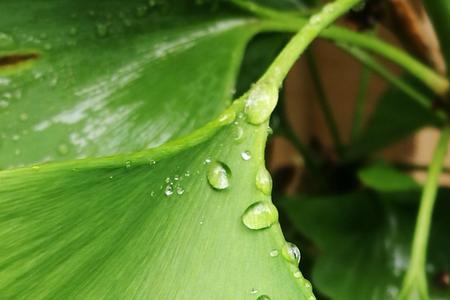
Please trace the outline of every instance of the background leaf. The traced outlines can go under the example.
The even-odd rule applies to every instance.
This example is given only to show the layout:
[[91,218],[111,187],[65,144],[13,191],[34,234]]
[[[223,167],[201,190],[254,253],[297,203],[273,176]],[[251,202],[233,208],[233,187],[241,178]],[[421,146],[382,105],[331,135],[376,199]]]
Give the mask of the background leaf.
[[217,11],[212,4],[195,5],[189,1],[179,2],[134,0],[125,4],[121,1],[34,1],[31,9],[22,9],[30,5],[27,0],[1,2],[2,17],[0,23],[2,34],[10,39],[9,43],[0,44],[0,56],[10,56],[21,51],[37,55],[32,66],[11,69],[0,76],[0,169],[40,162],[62,160],[134,151],[159,145],[175,137],[183,136],[217,116],[230,102],[240,62],[246,42],[256,30],[256,23],[228,10]]
[[[318,247],[319,255],[313,271],[313,285],[334,300],[363,300],[367,299],[382,300],[393,299],[398,292],[409,258],[410,245],[416,217],[419,192],[387,193],[376,193],[364,191],[347,195],[324,197],[303,197],[282,202],[283,210],[297,229],[311,239]],[[447,213],[450,208],[448,201],[449,191],[441,191],[433,220],[427,269],[429,278],[432,299],[446,299],[450,296],[448,287],[439,285],[438,274],[445,274],[450,268],[449,256],[450,248],[447,231],[450,226]]]
[[[425,126],[437,125],[438,121],[431,111],[423,107],[412,100],[403,92],[395,87],[391,87],[382,95],[373,113],[370,117],[364,130],[359,138],[354,143],[349,151],[348,156],[354,158],[359,158],[380,150],[410,135],[417,130]],[[416,81],[408,78],[406,81],[426,94],[432,102],[434,96],[423,85]]]

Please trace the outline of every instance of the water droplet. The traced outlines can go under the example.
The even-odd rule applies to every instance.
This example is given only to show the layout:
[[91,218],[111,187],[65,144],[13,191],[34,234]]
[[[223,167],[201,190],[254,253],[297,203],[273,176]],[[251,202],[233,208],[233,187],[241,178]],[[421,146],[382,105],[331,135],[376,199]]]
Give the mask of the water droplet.
[[272,190],[272,179],[269,172],[268,171],[264,166],[260,166],[260,167],[257,172],[256,179],[256,187],[262,192],[267,195],[270,195]]
[[306,289],[312,289],[312,285],[311,284],[307,279],[303,279],[303,284]]
[[175,181],[179,181],[180,180],[180,176],[179,175],[175,175],[174,178]]
[[258,293],[258,290],[256,288],[252,288],[250,292],[250,294],[254,294]]
[[65,144],[61,144],[58,146],[58,150],[59,154],[64,155],[68,154],[69,150],[69,147]]
[[21,113],[19,117],[21,121],[26,121],[28,119],[28,115],[25,113]]
[[231,172],[229,168],[223,163],[219,162],[214,162],[209,165],[207,172],[207,179],[209,183],[212,187],[216,189],[221,190],[225,189],[229,187],[229,177],[231,176]]
[[176,193],[179,195],[182,195],[184,192],[185,191],[184,188],[183,188],[180,186],[179,185],[176,189]]
[[96,25],[97,36],[101,38],[105,37],[108,33],[108,26],[106,24],[102,24],[100,23]]
[[241,158],[246,161],[247,161],[251,159],[251,153],[249,151],[245,151],[241,153]]
[[241,141],[244,135],[244,131],[242,127],[238,125],[236,125],[233,130],[233,139],[236,141]]
[[301,278],[302,275],[300,271],[295,271],[293,274],[295,278]]
[[268,296],[266,295],[262,295],[260,296],[255,300],[270,300],[272,299]]
[[152,166],[156,165],[156,161],[154,160],[150,160],[149,163],[150,166]]
[[288,242],[287,241],[282,251],[283,257],[290,262],[294,264],[299,264],[301,258],[301,254],[299,249],[295,244]]
[[320,15],[315,15],[311,17],[309,21],[309,22],[311,25],[315,25],[319,24],[322,20],[322,16]]
[[236,113],[234,110],[230,109],[226,111],[219,117],[219,122],[223,124],[229,124],[235,120],[236,118]]
[[71,27],[69,30],[69,34],[72,35],[76,35],[77,33],[77,28],[75,27]]
[[128,169],[129,168],[131,168],[132,162],[129,160],[128,159],[125,163],[125,167]]
[[208,164],[211,163],[211,159],[210,158],[206,158],[204,161],[204,164]]
[[270,256],[273,257],[277,257],[279,255],[279,251],[275,249],[274,249],[270,251]]
[[174,193],[173,188],[174,187],[170,184],[166,186],[164,193],[166,196],[170,196]]
[[138,17],[142,17],[146,15],[147,13],[148,7],[146,6],[140,6],[136,8],[136,14]]
[[278,212],[275,206],[270,202],[264,201],[254,203],[247,208],[242,216],[242,221],[246,227],[253,230],[257,230],[267,228],[271,226],[278,221]]
[[191,171],[186,171],[184,174],[185,177],[189,177],[191,175],[190,172]]
[[267,120],[275,107],[278,100],[278,88],[272,84],[264,83],[259,83],[252,88],[249,93],[248,97],[246,101],[244,110],[246,114],[247,121],[252,124],[257,125]]
[[0,32],[0,47],[6,47],[10,46],[15,43],[14,42],[13,38],[5,33]]

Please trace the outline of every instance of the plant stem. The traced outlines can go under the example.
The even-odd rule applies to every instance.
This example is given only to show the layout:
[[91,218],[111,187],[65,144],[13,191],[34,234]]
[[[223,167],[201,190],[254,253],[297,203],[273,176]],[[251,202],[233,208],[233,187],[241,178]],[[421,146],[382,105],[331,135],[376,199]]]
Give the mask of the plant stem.
[[[439,96],[445,96],[449,90],[449,81],[445,78],[404,51],[385,42],[375,37],[355,32],[345,28],[337,26],[331,26],[321,32],[320,36],[336,42],[343,42],[369,50],[381,56],[390,60],[405,69],[427,85],[432,90]],[[269,31],[290,31],[296,32],[307,23],[307,19],[303,17],[281,12],[245,1],[239,0],[233,0],[234,3],[243,8],[267,19],[262,24],[262,29]]]
[[337,0],[324,6],[318,13],[314,14],[302,28],[292,38],[275,59],[258,82],[269,82],[278,86],[281,86],[283,80],[294,63],[316,37],[328,26],[338,18],[343,15],[354,6],[363,0]]
[[[433,102],[420,92],[400,78],[374,59],[366,52],[356,47],[352,47],[344,44],[338,44],[338,46],[348,52],[366,66],[379,75],[388,81],[394,86],[398,88],[406,94],[413,100],[422,106],[428,109],[433,109]],[[436,116],[442,121],[446,120],[446,116],[444,112],[440,111],[436,111]]]
[[402,288],[397,299],[402,300],[408,299],[411,293],[418,292],[422,300],[429,299],[427,290],[426,271],[426,260],[427,248],[432,217],[433,209],[435,203],[437,191],[439,183],[439,179],[443,166],[444,159],[448,149],[448,144],[450,137],[450,127],[445,127],[442,132],[436,148],[434,152],[431,164],[429,168],[428,175],[424,188],[421,199],[412,246],[410,263],[403,282]]
[[312,51],[306,51],[306,57],[308,66],[311,76],[312,81],[316,91],[319,102],[320,108],[323,114],[332,138],[336,149],[339,154],[343,153],[342,152],[342,142],[338,131],[336,122],[332,113],[328,99],[324,88],[322,84],[318,68],[315,62],[315,59]]
[[362,122],[364,111],[367,94],[368,86],[369,88],[371,70],[364,64],[361,74],[359,85],[358,92],[355,103],[355,107],[351,131],[351,135],[350,140],[353,141],[357,138],[361,131],[362,126]]

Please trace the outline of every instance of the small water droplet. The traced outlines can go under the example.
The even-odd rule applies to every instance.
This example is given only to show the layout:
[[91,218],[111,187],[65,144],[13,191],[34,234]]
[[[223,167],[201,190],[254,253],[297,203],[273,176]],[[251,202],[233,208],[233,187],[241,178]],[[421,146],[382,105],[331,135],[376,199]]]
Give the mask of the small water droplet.
[[154,160],[150,160],[149,163],[150,166],[152,166],[156,165],[156,161]]
[[258,293],[258,290],[256,288],[252,288],[250,292],[250,294],[254,294]]
[[65,144],[61,144],[58,146],[58,150],[59,154],[64,155],[68,154],[69,150],[69,147]]
[[173,192],[173,187],[170,183],[169,185],[167,185],[164,191],[164,193],[166,196],[170,196],[173,195],[174,191]]
[[270,195],[272,190],[272,179],[269,172],[268,171],[264,166],[260,166],[260,167],[257,172],[256,179],[256,187],[262,192],[267,195]]
[[272,84],[264,83],[260,83],[252,87],[249,93],[248,97],[246,101],[244,110],[247,118],[247,121],[252,124],[257,125],[267,120],[275,107],[278,100],[278,88]]
[[72,35],[76,35],[77,33],[77,28],[75,27],[71,27],[69,30],[69,34]]
[[138,17],[142,17],[146,15],[147,13],[148,7],[143,5],[136,8],[136,14]]
[[204,164],[208,164],[211,163],[211,159],[210,158],[206,158],[204,161]]
[[175,175],[174,178],[175,181],[179,181],[180,180],[180,176],[179,175]]
[[274,249],[270,251],[270,256],[273,257],[277,257],[279,255],[279,251],[275,249]]
[[301,258],[301,254],[299,249],[295,244],[288,242],[287,241],[282,251],[283,257],[290,262],[294,264],[299,264]]
[[261,201],[252,204],[247,208],[242,216],[242,221],[246,227],[253,230],[257,230],[267,228],[271,226],[278,221],[278,212],[275,206],[271,202],[265,201]]
[[255,300],[270,300],[272,299],[268,296],[266,295],[262,295],[260,296]]
[[209,183],[212,187],[216,189],[221,190],[228,188],[230,183],[229,182],[229,177],[231,176],[231,172],[230,170],[224,163],[220,162],[214,162],[209,165],[207,172],[207,179]]
[[295,278],[301,278],[302,275],[300,271],[295,271],[293,274]]
[[233,139],[236,141],[241,141],[244,135],[244,131],[242,127],[238,125],[236,125],[233,130]]
[[314,15],[310,18],[309,23],[314,26],[318,24],[322,21],[322,16],[320,15]]
[[125,161],[125,167],[128,168],[126,169],[131,168],[132,162],[130,160],[126,160],[128,161]]
[[219,121],[223,124],[229,124],[235,120],[236,118],[236,112],[233,110],[226,110],[221,116],[220,114]]
[[185,191],[184,188],[183,188],[180,186],[179,185],[176,189],[176,193],[179,195],[182,195],[184,192]]
[[308,281],[310,280],[304,279],[303,280],[303,284],[306,289],[312,289],[312,286],[310,282]]
[[184,174],[185,177],[189,177],[191,175],[190,171],[186,171]]
[[108,25],[100,23],[96,25],[96,28],[97,36],[101,38],[105,37],[108,33]]
[[251,153],[249,151],[245,151],[241,153],[241,158],[246,161],[247,161],[251,159]]
[[25,121],[29,118],[28,117],[27,113],[21,113],[19,117],[21,121]]
[[6,34],[7,33],[0,32],[0,47],[6,47],[10,46],[14,44],[14,40],[11,36]]

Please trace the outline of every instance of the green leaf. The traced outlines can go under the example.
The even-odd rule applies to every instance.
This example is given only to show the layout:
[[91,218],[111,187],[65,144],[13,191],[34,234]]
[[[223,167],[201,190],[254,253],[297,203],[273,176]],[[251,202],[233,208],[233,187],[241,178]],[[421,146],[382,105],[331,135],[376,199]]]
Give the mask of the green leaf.
[[[264,294],[274,299],[308,299],[312,296],[309,283],[302,278],[297,266],[281,255],[285,242],[278,223],[262,230],[251,230],[242,223],[242,214],[252,204],[259,201],[270,203],[270,196],[256,186],[257,175],[264,166],[264,148],[267,135],[267,121],[259,125],[249,125],[242,114],[243,102],[239,100],[219,118],[188,137],[157,148],[133,154],[49,164],[0,172],[0,235],[2,239],[0,266],[2,270],[1,291],[6,299],[212,299],[254,299]],[[211,187],[208,168],[218,162],[225,167],[229,188]],[[278,250],[279,255],[272,257],[269,253]]]
[[385,162],[376,162],[362,169],[358,172],[358,176],[364,185],[378,191],[383,192],[392,192],[412,190],[416,190],[420,188],[419,184],[410,176],[400,171],[389,165]]
[[[437,125],[438,121],[431,111],[426,109],[410,99],[400,90],[392,86],[382,95],[373,113],[359,138],[352,145],[348,155],[352,158],[359,158],[371,154],[400,140],[410,135],[415,131],[427,125]],[[430,97],[431,102],[434,96],[419,82],[415,80],[408,79],[407,82],[414,86]]]
[[[294,226],[316,244],[320,252],[313,271],[313,285],[334,300],[363,300],[367,299],[380,300],[394,299],[402,282],[402,277],[408,265],[410,246],[415,222],[420,191],[411,193],[377,194],[365,191],[348,195],[324,197],[302,197],[285,201],[282,206]],[[441,191],[440,198],[437,204],[433,221],[427,267],[429,283],[432,299],[449,299],[450,293],[447,287],[440,286],[437,278],[439,274],[447,272],[450,268],[448,230],[450,223],[448,216],[450,205],[448,201],[449,191]]]
[[245,44],[258,27],[257,23],[236,14],[212,11],[210,6],[188,5],[189,1],[175,4],[167,1],[132,1],[124,5],[122,1],[33,1],[31,9],[23,9],[31,5],[28,0],[1,2],[0,39],[0,57],[12,59],[19,53],[33,55],[17,64],[0,64],[0,169],[46,161],[54,161],[131,152],[159,145],[173,138],[184,136],[216,117],[229,105]]

